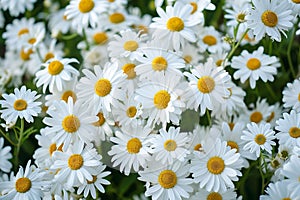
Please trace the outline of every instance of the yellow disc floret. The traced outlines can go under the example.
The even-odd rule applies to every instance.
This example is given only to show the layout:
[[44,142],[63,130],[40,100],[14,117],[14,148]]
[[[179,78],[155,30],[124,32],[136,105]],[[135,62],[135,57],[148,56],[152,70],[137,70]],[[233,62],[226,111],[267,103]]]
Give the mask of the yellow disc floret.
[[94,87],[95,92],[98,96],[103,97],[107,95],[111,92],[112,86],[109,80],[104,78],[100,78],[102,79],[99,79],[96,83]]
[[213,78],[209,76],[204,76],[198,79],[198,81],[197,86],[200,92],[205,93],[210,93],[215,87],[215,82]]
[[136,65],[132,63],[128,63],[124,65],[123,65],[122,69],[125,74],[127,75],[127,79],[134,79],[136,77],[136,73],[134,69],[135,69]]
[[268,10],[267,10],[261,15],[261,19],[264,24],[265,25],[269,27],[274,27],[276,26],[278,22],[278,18],[277,14],[272,11]]
[[217,44],[217,40],[216,37],[215,37],[212,35],[208,35],[204,36],[202,40],[204,44],[207,44],[208,46],[212,46]]
[[161,71],[166,69],[168,65],[168,64],[167,60],[163,57],[161,56],[157,56],[159,57],[155,57],[152,61],[152,69],[155,71]]
[[217,156],[213,157],[211,157],[208,161],[207,163],[207,167],[208,171],[212,173],[213,174],[221,174],[225,168],[225,164],[223,159]]
[[111,14],[109,17],[110,22],[114,24],[118,24],[124,22],[125,20],[125,16],[121,13],[116,12],[116,13]]
[[261,145],[265,144],[266,140],[266,139],[265,135],[261,134],[257,134],[255,137],[255,139],[254,139],[257,144],[260,145]]
[[261,67],[261,63],[259,59],[255,58],[250,58],[247,62],[246,64],[247,68],[251,70],[255,70]]
[[139,153],[140,149],[142,146],[142,145],[141,141],[137,138],[134,138],[130,139],[127,143],[127,147],[126,145],[128,153],[132,154],[136,154]]
[[175,173],[171,170],[164,170],[161,172],[160,173],[158,177],[158,182],[161,186],[162,187],[166,189],[169,189],[174,187],[177,183],[177,177],[176,173]]
[[62,126],[65,131],[69,133],[73,133],[77,131],[79,129],[80,125],[80,121],[77,116],[76,116],[72,114],[73,115],[69,115],[64,118],[62,122]]
[[137,42],[133,40],[128,40],[130,41],[126,41],[123,46],[124,50],[132,52],[136,50],[138,47],[139,46]]
[[15,183],[15,187],[17,192],[22,193],[26,193],[29,189],[30,191],[31,185],[32,187],[31,180],[26,177],[24,177],[17,179],[17,181]]
[[297,127],[291,127],[289,130],[289,134],[292,138],[296,138],[300,137],[300,129]]
[[170,17],[172,18],[168,19],[166,26],[167,26],[167,29],[173,32],[178,32],[184,29],[184,23],[182,19],[178,17]]
[[13,106],[15,110],[20,111],[26,110],[27,106],[27,102],[26,101],[22,99],[19,99],[15,101]]
[[154,96],[153,102],[156,108],[160,109],[164,109],[167,108],[168,104],[170,101],[171,97],[169,93],[165,90],[161,90],[157,92]]
[[176,141],[169,139],[171,140],[167,140],[164,142],[164,146],[165,150],[170,151],[175,151],[177,147],[177,145]]
[[81,168],[84,163],[83,157],[79,154],[74,154],[70,156],[68,160],[68,165],[71,170],[77,170]]
[[60,74],[60,72],[64,69],[64,65],[59,61],[57,60],[53,60],[55,61],[50,62],[48,68],[48,72],[49,74],[54,76]]
[[91,11],[94,7],[94,1],[92,0],[81,0],[79,3],[78,8],[81,13],[87,13]]

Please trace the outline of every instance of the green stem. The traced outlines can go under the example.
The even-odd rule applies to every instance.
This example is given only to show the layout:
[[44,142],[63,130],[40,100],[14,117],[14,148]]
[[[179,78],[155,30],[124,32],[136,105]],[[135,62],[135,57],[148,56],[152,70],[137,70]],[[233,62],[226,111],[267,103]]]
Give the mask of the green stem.
[[268,82],[265,83],[267,84],[265,84],[267,88],[268,91],[273,99],[273,100],[277,100],[275,99],[277,98],[273,90]]
[[24,120],[22,117],[21,121],[21,125],[18,139],[18,143],[14,150],[14,163],[15,171],[17,170],[19,163],[19,154],[21,146],[23,142],[24,124]]
[[260,153],[259,164],[258,168],[259,166],[259,170],[261,177],[262,181],[261,182],[262,186],[261,187],[261,194],[265,193],[264,192],[265,182],[264,172],[263,174],[262,165],[263,163],[261,162],[264,162],[264,157],[262,153]]
[[3,136],[11,145],[16,146],[16,144],[3,132],[0,128],[0,132]]
[[85,30],[83,28],[83,38],[86,45],[86,50],[89,50],[90,48],[89,42],[88,42]]
[[206,114],[208,122],[208,125],[211,126],[211,117],[208,109],[206,109]]
[[39,58],[42,64],[43,63],[45,62],[40,52],[39,48],[36,49],[36,50]]
[[292,73],[294,79],[295,77],[296,79],[296,73],[294,69],[292,60],[291,55],[291,51],[294,40],[295,32],[295,30],[297,29],[293,28],[291,37],[289,40],[289,42],[287,52],[287,56],[289,67]]

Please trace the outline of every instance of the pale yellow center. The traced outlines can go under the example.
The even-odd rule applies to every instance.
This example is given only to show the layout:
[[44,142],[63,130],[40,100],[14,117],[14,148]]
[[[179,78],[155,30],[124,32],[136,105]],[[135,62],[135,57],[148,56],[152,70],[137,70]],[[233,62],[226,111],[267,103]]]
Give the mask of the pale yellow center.
[[94,1],[92,0],[81,0],[79,3],[78,7],[79,11],[83,13],[87,13],[91,11],[94,7]]
[[237,143],[233,141],[227,141],[227,146],[228,146],[232,149],[236,149],[237,151],[236,152],[240,151],[239,150],[239,147]]
[[77,116],[73,115],[69,115],[65,117],[62,122],[62,126],[65,131],[69,133],[73,133],[77,131],[79,129],[80,125],[80,121]]
[[128,63],[124,65],[123,65],[122,69],[125,74],[127,75],[127,79],[134,79],[136,77],[136,73],[134,69],[135,69],[136,65],[132,63]]
[[291,127],[289,130],[289,134],[292,138],[296,138],[300,137],[300,129],[297,127]]
[[159,91],[154,95],[154,99],[153,99],[155,107],[159,109],[163,109],[167,108],[168,104],[170,101],[171,97],[169,93],[165,90],[161,90]]
[[109,18],[110,22],[114,24],[118,24],[124,22],[125,20],[125,18],[123,14],[121,13],[114,13],[110,15]]
[[93,125],[98,127],[102,126],[105,122],[106,121],[104,116],[102,112],[100,112],[97,114],[98,120],[98,121],[94,123],[93,124]]
[[192,5],[193,9],[191,13],[192,14],[193,14],[198,10],[198,6],[196,2],[191,2],[190,4]]
[[136,115],[137,111],[137,110],[135,106],[131,106],[127,109],[126,113],[129,118],[132,118]]
[[126,41],[123,46],[123,48],[127,51],[133,52],[134,51],[138,48],[138,43],[137,42],[133,40],[128,40],[130,41]]
[[215,82],[213,78],[209,76],[204,76],[198,79],[198,81],[197,86],[200,92],[205,93],[210,93],[215,87]]
[[30,55],[34,52],[32,51],[34,50],[30,49],[27,51],[26,52],[23,48],[20,52],[20,56],[22,60],[26,61],[30,60]]
[[112,86],[109,80],[108,80],[104,78],[100,79],[96,82],[96,83],[94,87],[95,92],[98,96],[103,97],[107,95],[111,92]]
[[51,157],[54,151],[62,151],[63,145],[62,143],[57,149],[56,143],[52,143],[49,147],[49,153]]
[[261,112],[256,111],[254,112],[250,115],[250,121],[253,122],[258,123],[262,121],[263,120],[263,116]]
[[127,143],[127,147],[126,145],[128,153],[132,154],[136,154],[139,153],[140,149],[142,146],[142,145],[141,141],[137,138],[134,138],[130,139]]
[[71,170],[77,170],[81,168],[84,162],[83,157],[79,154],[74,154],[70,156],[68,160],[68,165]]
[[155,71],[161,71],[166,69],[168,65],[168,63],[166,59],[163,57],[159,56],[155,58],[152,61],[152,69]]
[[184,60],[187,64],[191,63],[192,59],[192,56],[188,55],[184,56],[183,60],[184,58]]
[[29,189],[30,191],[31,185],[32,187],[31,180],[25,177],[24,177],[17,179],[17,181],[15,183],[15,187],[17,192],[22,193],[26,193]]
[[255,70],[261,67],[261,63],[259,59],[255,58],[250,58],[247,62],[246,64],[247,68],[251,70]]
[[274,119],[275,115],[275,112],[271,112],[270,116],[267,118],[266,122],[270,122]]
[[158,177],[158,182],[161,186],[162,187],[166,189],[169,189],[174,187],[177,183],[177,175],[171,170],[164,170],[161,172],[160,173]]
[[76,92],[71,91],[73,90],[68,90],[64,92],[61,97],[61,100],[65,100],[63,101],[67,102],[69,97],[72,97],[74,103],[76,101],[77,97],[75,93]]
[[194,147],[195,152],[196,151],[200,151],[200,149],[202,146],[200,143],[198,145],[197,143]]
[[20,111],[26,110],[27,106],[27,102],[26,101],[22,99],[19,99],[15,101],[13,106],[15,110]]
[[44,62],[48,61],[50,59],[55,57],[53,53],[49,52],[44,56]]
[[182,19],[178,17],[170,17],[172,18],[168,19],[167,24],[166,23],[167,29],[168,29],[173,32],[178,32],[184,29],[184,23]]
[[20,30],[19,29],[18,36],[22,36],[21,35],[29,33],[29,29],[28,28],[24,28]]
[[50,62],[48,68],[48,72],[49,74],[54,76],[60,74],[60,72],[64,69],[64,65],[59,61],[57,60],[53,60],[55,61]]
[[97,180],[97,176],[93,175],[92,174],[93,179],[91,181],[87,180],[87,184],[92,184],[96,182]]
[[257,134],[255,137],[255,141],[258,145],[262,145],[265,144],[266,140],[266,137],[262,134]]
[[28,41],[29,44],[34,44],[36,42],[36,38],[30,38]]
[[261,15],[261,19],[264,24],[265,25],[269,27],[274,27],[276,26],[278,22],[278,18],[276,14],[277,13],[272,12],[274,11],[267,10]]
[[216,44],[217,44],[217,39],[212,35],[207,35],[205,36],[204,36],[202,40],[204,44],[207,44],[208,46],[212,46]]
[[104,32],[98,32],[97,34],[96,32],[93,36],[93,39],[96,44],[101,45],[107,42],[108,38],[107,34]]
[[167,140],[164,142],[164,146],[165,150],[170,151],[168,152],[172,151],[175,151],[177,147],[177,145],[176,141],[169,139],[171,140]]
[[222,195],[217,192],[212,192],[207,196],[207,200],[222,200],[222,198],[223,200]]
[[225,164],[223,159],[217,156],[213,157],[212,157],[208,160],[207,164],[207,168],[210,173],[215,174],[221,174],[225,168]]

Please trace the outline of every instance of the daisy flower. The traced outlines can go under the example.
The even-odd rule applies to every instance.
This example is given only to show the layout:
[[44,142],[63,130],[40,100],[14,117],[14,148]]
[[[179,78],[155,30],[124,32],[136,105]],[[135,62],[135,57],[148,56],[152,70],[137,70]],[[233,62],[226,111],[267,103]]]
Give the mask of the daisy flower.
[[96,149],[92,148],[91,143],[85,146],[82,141],[78,141],[71,145],[67,152],[63,152],[57,151],[53,153],[54,164],[50,168],[55,170],[59,169],[58,173],[55,176],[55,180],[61,183],[66,183],[69,187],[78,186],[84,184],[88,181],[93,181],[93,177],[92,175],[96,173],[97,166],[103,164],[100,162],[101,156],[97,153]]
[[291,146],[300,146],[300,113],[298,113],[294,110],[293,110],[289,113],[283,113],[283,117],[276,121],[277,126],[274,128],[279,132],[276,134],[276,138],[280,141],[279,142],[280,145],[288,143]]
[[25,13],[26,10],[31,11],[34,7],[34,3],[38,0],[25,0],[21,1],[15,0],[1,0],[0,3],[3,10],[8,10],[11,16],[15,16],[15,17],[19,15],[20,14]]
[[195,42],[196,40],[196,34],[192,28],[201,23],[201,17],[197,16],[191,15],[193,8],[190,4],[183,4],[182,2],[176,1],[174,6],[167,6],[166,13],[161,7],[157,7],[156,10],[159,16],[153,18],[153,23],[150,24],[150,28],[155,28],[153,35],[154,38],[164,42],[167,46],[172,45],[173,49],[177,51],[183,47],[186,41]]
[[41,111],[41,107],[40,109],[41,102],[36,102],[36,101],[40,96],[39,94],[38,96],[36,91],[31,91],[31,89],[26,90],[26,86],[22,86],[20,90],[17,88],[14,89],[14,93],[8,94],[4,94],[1,96],[5,99],[4,100],[0,100],[0,105],[1,103],[2,110],[0,110],[1,114],[1,118],[5,120],[7,124],[11,122],[16,122],[18,118],[24,119],[29,123],[34,121],[33,117],[36,117]]
[[[265,192],[267,193],[265,195],[260,195],[260,200],[275,200],[290,199],[294,199],[292,198],[291,197],[291,192],[292,191],[288,190],[287,185],[288,182],[285,180],[281,181],[279,181],[274,183],[270,183],[268,186],[268,187]],[[299,198],[297,199],[299,200]]]
[[294,110],[298,112],[300,112],[300,80],[298,79],[296,79],[292,82],[294,83],[287,83],[287,84],[282,93],[283,95],[283,96],[282,100],[284,104],[283,105],[284,108],[291,108]]
[[86,28],[90,25],[93,28],[95,28],[100,15],[106,11],[107,7],[107,1],[103,0],[71,0],[68,6],[66,7],[65,14],[67,20],[71,20],[72,26],[76,29],[78,33],[80,33]]
[[3,199],[7,199],[20,200],[27,199],[38,200],[42,198],[43,196],[43,189],[45,189],[49,187],[49,182],[44,180],[45,173],[31,165],[31,161],[29,159],[24,171],[23,167],[20,167],[15,177],[13,175],[10,180],[11,181],[6,181],[0,182],[0,191],[2,191],[2,195],[0,198]]
[[277,68],[280,67],[280,63],[277,57],[268,55],[263,53],[264,49],[264,47],[260,46],[257,50],[251,53],[250,54],[247,50],[243,50],[240,56],[234,56],[232,59],[231,67],[238,70],[234,72],[233,76],[235,80],[240,79],[243,84],[248,78],[250,81],[250,86],[252,89],[256,87],[256,82],[259,78],[263,80],[263,82],[272,81],[270,82],[274,81],[274,77],[277,73]]
[[49,27],[51,34],[52,37],[55,38],[59,35],[59,33],[65,34],[69,31],[71,30],[71,20],[67,20],[67,18],[65,14],[65,9],[60,9],[62,10],[54,11],[56,12],[50,14],[49,19],[48,27]]
[[179,0],[186,4],[188,3],[192,5],[193,7],[192,14],[193,14],[197,12],[201,12],[205,10],[215,10],[216,6],[212,3],[211,4],[211,0],[202,0],[204,1],[200,0]]
[[200,189],[196,194],[192,196],[191,200],[197,200],[201,199],[206,200],[223,200],[221,199],[228,200],[237,200],[237,195],[234,189],[229,189],[223,192],[217,192],[211,191],[213,192],[208,192],[208,191],[204,189]]
[[96,145],[100,145],[100,141],[104,141],[108,138],[112,136],[113,136],[113,131],[112,127],[115,125],[115,121],[114,121],[112,116],[108,113],[104,112],[101,110],[95,115],[98,117],[98,121],[94,122],[93,125],[94,126],[96,130],[95,129],[93,133],[91,133],[91,140],[95,141]]
[[273,141],[275,138],[274,134],[275,132],[271,129],[271,125],[268,123],[263,123],[259,124],[259,125],[253,122],[252,122],[248,124],[247,125],[247,130],[244,130],[241,139],[245,141],[246,143],[244,147],[243,146],[244,150],[248,151],[251,153],[255,154],[257,158],[260,156],[261,150],[265,150],[270,154],[272,154],[272,146],[274,146],[277,144]]
[[203,144],[203,152],[195,151],[194,153],[194,157],[191,161],[191,166],[190,171],[195,182],[198,183],[200,188],[204,188],[208,191],[221,192],[225,192],[226,190],[235,188],[235,187],[232,181],[238,181],[238,176],[242,175],[240,171],[242,167],[242,162],[240,158],[240,154],[236,153],[236,149],[231,149],[227,147],[227,141],[221,141],[218,137],[212,142],[208,142]]
[[204,57],[203,56],[199,51],[199,48],[193,43],[186,43],[186,44],[182,50],[182,56],[180,56],[184,59],[186,66],[186,68],[192,66],[198,65],[201,60],[203,60]]
[[43,39],[44,39],[46,31],[45,27],[43,23],[38,23],[34,26],[33,26],[31,31],[26,34],[23,35],[18,42],[22,43],[23,44],[22,47],[26,51],[30,49],[34,49],[34,50],[38,48]]
[[49,90],[52,94],[54,87],[56,87],[58,91],[62,91],[65,86],[65,81],[69,81],[78,76],[79,76],[79,74],[78,70],[70,65],[70,63],[80,63],[74,58],[69,59],[67,58],[60,59],[54,58],[53,58],[42,64],[44,68],[40,70],[36,73],[36,80],[37,78],[36,85],[38,87],[43,86],[43,93],[45,93],[48,86],[49,86]]
[[[209,137],[211,128],[209,128],[205,126],[201,126],[198,124],[196,124],[196,125],[192,132],[188,133],[188,137],[191,138],[187,145],[188,149],[190,152],[197,151],[202,151],[202,143],[207,139],[205,138]],[[193,154],[190,155],[193,156]]]
[[132,167],[134,171],[137,172],[139,171],[140,167],[145,168],[147,164],[147,162],[150,158],[150,151],[151,151],[149,143],[149,135],[152,130],[150,128],[139,126],[133,128],[128,129],[124,128],[120,130],[123,132],[118,131],[114,132],[116,137],[111,137],[109,140],[116,144],[112,146],[110,151],[108,151],[108,155],[112,156],[111,161],[113,163],[113,167],[120,165],[119,169],[122,174],[124,170],[124,172],[127,177],[131,172]]
[[111,105],[116,107],[116,101],[124,99],[125,92],[119,88],[123,85],[126,76],[117,68],[116,63],[111,63],[107,62],[102,70],[99,65],[94,65],[94,73],[87,69],[83,69],[82,71],[84,75],[79,81],[77,85],[78,94],[77,92],[78,99],[82,104],[86,105],[89,110],[90,108],[93,114],[97,114],[101,109],[105,112],[111,112]]
[[142,117],[146,119],[147,117],[147,126],[153,127],[156,124],[162,123],[163,127],[166,127],[167,123],[171,122],[175,124],[179,124],[180,116],[181,112],[185,105],[183,101],[179,98],[183,93],[184,89],[180,88],[180,84],[181,78],[177,76],[174,76],[169,78],[165,77],[156,77],[156,80],[149,82],[143,82],[136,91],[135,101],[142,103],[143,112]]
[[239,23],[243,23],[247,20],[245,20],[246,15],[248,15],[248,10],[251,9],[251,5],[250,2],[245,2],[245,3],[240,5],[238,4],[232,4],[230,8],[226,8],[225,10],[226,14],[224,16],[225,19],[229,21],[226,22],[227,27],[228,26],[236,27]]
[[193,73],[185,72],[184,71],[184,75],[188,77],[189,81],[190,89],[187,90],[185,97],[187,100],[187,108],[194,108],[196,111],[200,105],[200,114],[204,116],[206,109],[213,110],[214,108],[213,104],[219,103],[223,103],[225,98],[229,96],[230,94],[229,90],[226,88],[230,88],[229,83],[231,77],[229,75],[225,70],[216,66],[213,61],[212,58],[208,58],[207,62],[194,67],[191,71]]
[[[113,34],[111,31],[103,29],[104,28],[98,27],[96,28],[86,28],[86,39],[88,42],[92,47],[99,46],[103,46],[107,47],[107,46],[109,42],[113,38]],[[80,49],[84,50],[88,48],[86,42],[84,41],[82,41],[78,43],[77,47]]]
[[176,75],[182,76],[182,72],[179,70],[186,67],[184,59],[180,56],[172,52],[157,48],[147,47],[140,49],[141,53],[141,54],[136,56],[136,60],[141,63],[134,68],[137,75],[139,76],[140,80],[145,79],[150,79],[150,80],[157,76],[161,76],[172,77]]
[[1,136],[0,139],[0,171],[4,172],[9,173],[11,168],[12,168],[12,164],[8,160],[12,158],[12,154],[10,153],[11,149],[11,147],[9,146],[4,147],[4,140]]
[[98,120],[98,117],[90,115],[90,114],[82,104],[75,102],[73,102],[73,98],[69,97],[67,103],[64,101],[57,101],[53,103],[54,109],[48,109],[46,113],[50,116],[43,119],[43,123],[50,127],[45,134],[46,136],[50,137],[52,142],[59,146],[63,144],[63,151],[66,151],[70,144],[74,142],[79,140],[88,143],[90,140],[91,132],[92,134],[95,130],[92,124]]
[[93,69],[95,65],[97,65],[104,66],[109,60],[108,52],[107,49],[107,45],[105,44],[106,45],[101,45],[93,46],[88,50],[82,50],[81,55],[82,53],[83,61],[82,65],[87,69]]
[[138,172],[140,176],[138,179],[139,180],[146,182],[146,187],[145,196],[150,198],[154,200],[162,199],[167,200],[181,200],[184,198],[189,198],[190,194],[193,190],[191,185],[194,181],[190,178],[186,178],[189,176],[189,166],[185,161],[184,163],[178,162],[173,163],[175,164],[165,166],[159,165],[155,162],[151,163],[151,167],[147,168],[143,171]]
[[190,141],[190,137],[189,139],[187,132],[180,132],[180,128],[179,127],[175,129],[175,127],[171,126],[167,131],[163,128],[159,130],[159,134],[155,135],[151,141],[152,145],[151,146],[153,149],[153,155],[156,161],[158,161],[163,164],[171,164],[178,160],[181,162],[184,162],[186,156],[190,153],[187,149],[187,145]]
[[87,183],[79,186],[77,192],[78,196],[81,192],[86,199],[88,195],[91,194],[92,198],[95,199],[96,199],[96,189],[103,193],[105,192],[103,185],[108,185],[111,183],[107,180],[103,178],[107,176],[112,173],[108,171],[104,171],[104,170],[106,166],[102,164],[101,165],[96,167],[96,173],[94,174],[92,174],[93,180],[91,181],[87,181]]
[[300,176],[299,169],[298,171],[300,164],[300,160],[299,156],[295,155],[293,155],[287,163],[283,166],[282,175],[286,177],[286,184],[289,192],[290,190],[292,199],[297,198],[299,198],[300,190],[300,186],[299,182]]
[[256,40],[261,40],[266,34],[276,41],[281,42],[281,32],[286,36],[285,32],[293,26],[292,21],[294,17],[292,14],[292,12],[290,4],[284,1],[276,0],[269,0],[265,1],[259,0],[253,0],[252,2],[254,6],[250,11],[249,15],[245,16],[249,27],[253,31]]
[[269,105],[267,101],[267,99],[262,99],[258,98],[255,104],[256,105],[252,104],[251,103],[249,107],[253,109],[249,110],[246,110],[246,112],[244,118],[245,123],[252,122],[256,123],[258,124],[263,122],[267,122],[271,121],[272,113],[274,110],[274,106]]

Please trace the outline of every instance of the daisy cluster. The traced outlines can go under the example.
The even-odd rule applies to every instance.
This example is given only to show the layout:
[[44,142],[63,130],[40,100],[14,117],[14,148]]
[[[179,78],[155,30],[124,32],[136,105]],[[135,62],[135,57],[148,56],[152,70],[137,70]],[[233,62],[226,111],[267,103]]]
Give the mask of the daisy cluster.
[[[300,66],[299,37],[300,29],[300,0],[224,0],[219,3],[209,0],[156,0],[145,3],[153,13],[146,14],[144,9],[133,6],[129,0],[72,0],[68,1],[0,0],[0,25],[5,48],[0,63],[1,123],[0,136],[0,200],[47,199],[107,199],[104,187],[110,185],[114,172],[118,171],[125,176],[137,175],[136,181],[144,185],[144,193],[129,197],[135,199],[172,200],[189,199],[226,200],[258,198],[262,200],[300,199],[300,80],[297,73]],[[22,149],[26,149],[26,140],[34,140],[38,143],[24,169],[20,164]],[[252,180],[261,190],[254,197],[245,192],[251,173],[259,176],[259,180]]]

